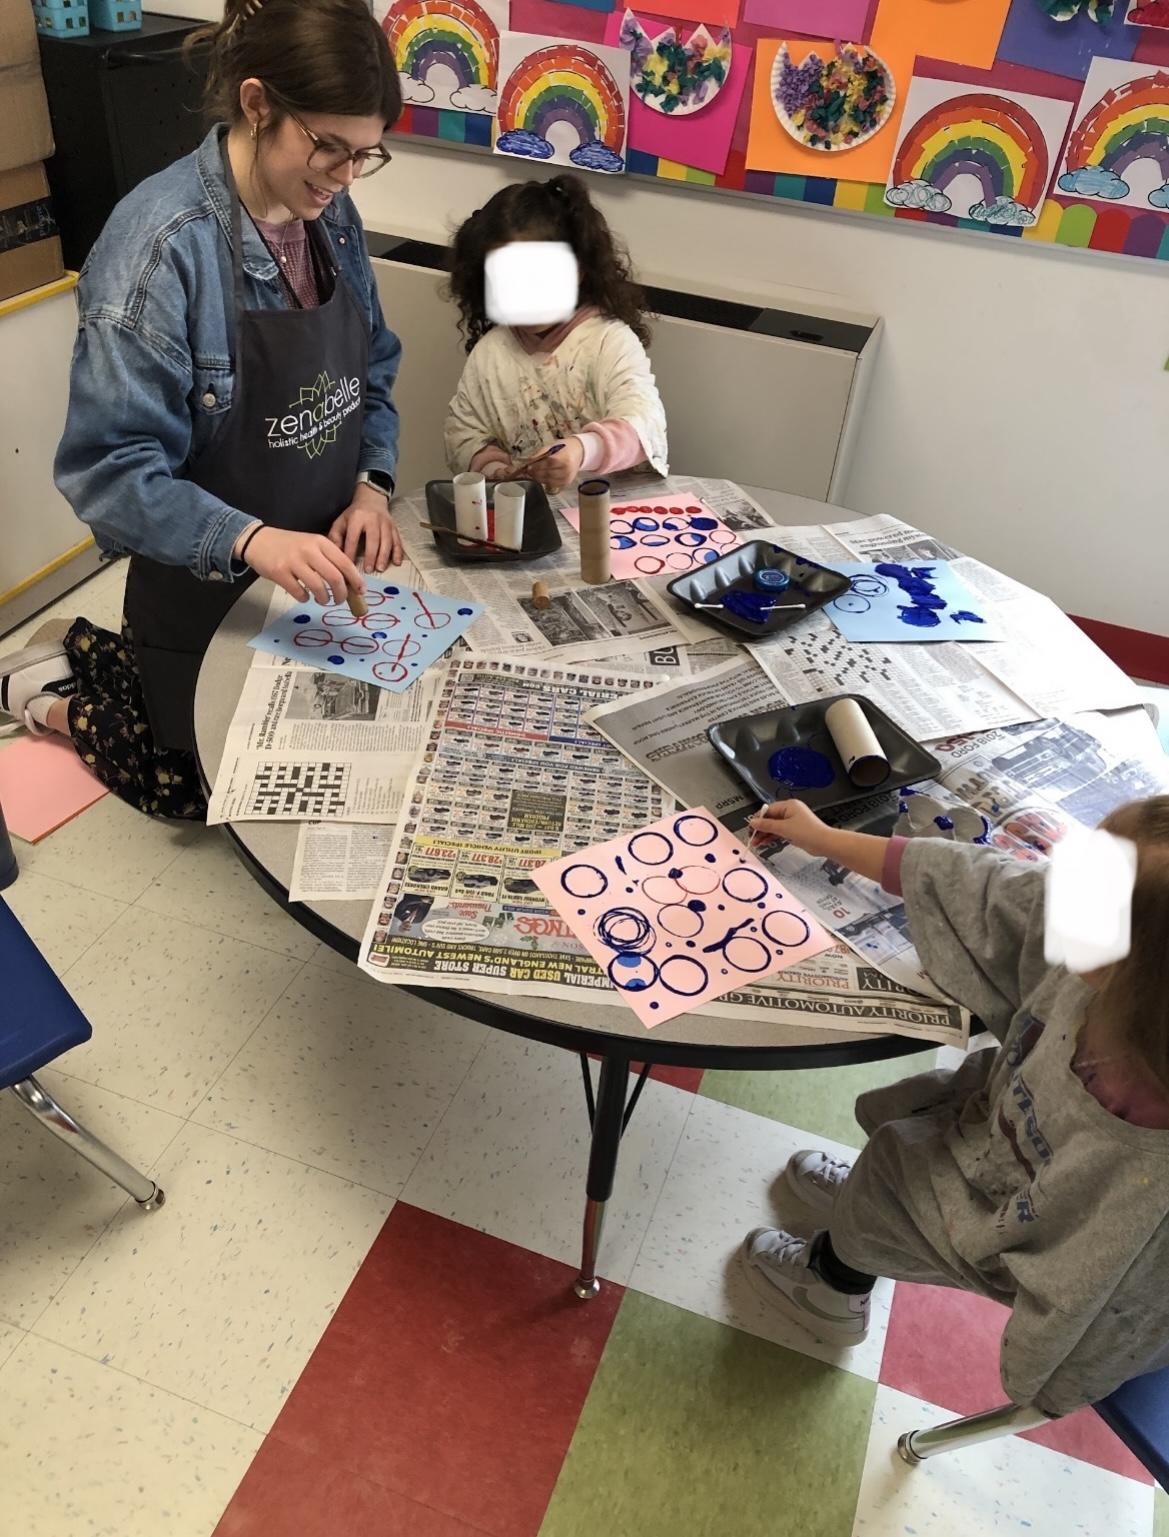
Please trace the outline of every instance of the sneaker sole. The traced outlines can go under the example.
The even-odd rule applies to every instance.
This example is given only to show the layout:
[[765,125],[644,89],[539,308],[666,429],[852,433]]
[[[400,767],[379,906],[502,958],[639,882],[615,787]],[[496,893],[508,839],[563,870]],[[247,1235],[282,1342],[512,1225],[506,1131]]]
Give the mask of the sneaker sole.
[[796,1306],[784,1292],[769,1281],[752,1262],[747,1238],[740,1247],[740,1259],[750,1284],[758,1296],[781,1311],[788,1320],[799,1326],[801,1330],[821,1344],[847,1349],[859,1346],[867,1340],[869,1330],[845,1332],[833,1329],[830,1325]]

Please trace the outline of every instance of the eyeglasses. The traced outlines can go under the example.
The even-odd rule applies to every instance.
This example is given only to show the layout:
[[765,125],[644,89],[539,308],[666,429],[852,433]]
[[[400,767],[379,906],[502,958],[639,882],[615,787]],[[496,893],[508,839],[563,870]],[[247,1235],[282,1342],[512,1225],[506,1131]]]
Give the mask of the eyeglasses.
[[371,176],[391,162],[391,153],[382,145],[354,150],[336,142],[323,139],[306,126],[296,114],[271,88],[265,86],[268,96],[279,104],[313,146],[308,158],[308,167],[334,173],[347,163],[352,163],[355,178]]

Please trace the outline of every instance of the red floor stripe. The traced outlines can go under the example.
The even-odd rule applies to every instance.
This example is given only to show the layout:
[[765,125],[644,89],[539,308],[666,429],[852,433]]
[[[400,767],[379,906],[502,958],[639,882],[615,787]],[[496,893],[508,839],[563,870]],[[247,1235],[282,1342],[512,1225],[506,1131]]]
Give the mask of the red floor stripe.
[[[1001,1405],[1006,1399],[999,1376],[999,1343],[1008,1310],[983,1298],[947,1288],[898,1283],[895,1289],[880,1376],[880,1382],[964,1416]],[[1150,1485],[1155,1481],[1092,1409],[1086,1409],[1028,1433],[1025,1438],[1091,1464]]]
[[[384,1530],[426,1537],[463,1537],[464,1527],[496,1537],[536,1537],[624,1290],[607,1283],[600,1297],[584,1305],[573,1296],[571,1268],[399,1202],[370,1251],[222,1521],[218,1537],[309,1537],[305,1506],[327,1514],[328,1501],[305,1490],[312,1478],[281,1478],[290,1461],[356,1478],[364,1485],[352,1498],[385,1502]],[[425,1509],[431,1525],[409,1526],[411,1502]],[[356,1527],[334,1524],[329,1536]]]

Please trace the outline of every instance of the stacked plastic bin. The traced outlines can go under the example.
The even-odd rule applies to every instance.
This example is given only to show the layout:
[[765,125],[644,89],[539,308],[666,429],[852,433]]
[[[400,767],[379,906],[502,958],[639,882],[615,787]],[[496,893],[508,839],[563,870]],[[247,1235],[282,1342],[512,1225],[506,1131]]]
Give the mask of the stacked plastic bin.
[[37,31],[44,35],[56,37],[79,37],[88,35],[90,28],[88,0],[32,0]]

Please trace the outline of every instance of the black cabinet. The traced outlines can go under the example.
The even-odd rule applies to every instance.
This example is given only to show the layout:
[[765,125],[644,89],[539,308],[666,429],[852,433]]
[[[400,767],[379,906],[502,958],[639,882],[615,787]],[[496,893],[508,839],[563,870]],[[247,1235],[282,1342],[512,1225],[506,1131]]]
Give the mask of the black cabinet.
[[130,33],[95,31],[85,38],[40,38],[40,52],[56,147],[47,168],[66,266],[79,269],[116,202],[137,184],[195,148],[206,133],[201,104],[206,56],[196,55],[193,69],[183,56],[183,41],[200,23],[194,20],[147,14],[141,31]]

